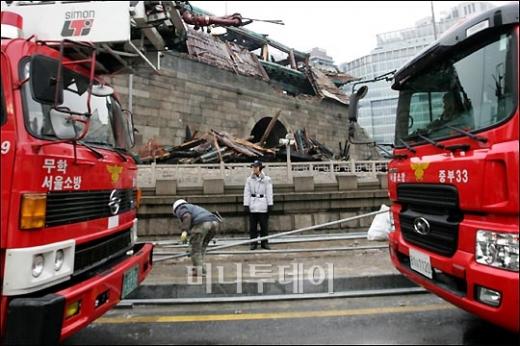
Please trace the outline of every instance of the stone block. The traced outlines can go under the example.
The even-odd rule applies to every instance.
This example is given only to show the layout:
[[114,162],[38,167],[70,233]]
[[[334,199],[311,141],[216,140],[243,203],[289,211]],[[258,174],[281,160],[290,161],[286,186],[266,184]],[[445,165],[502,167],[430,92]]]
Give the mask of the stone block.
[[269,216],[269,231],[272,232],[281,232],[293,230],[292,225],[292,216],[290,215],[278,215],[274,214]]
[[146,219],[138,218],[137,229],[138,238],[140,236],[147,236],[147,229],[149,221],[149,219]]
[[217,237],[232,233],[237,234],[241,234],[248,235],[249,220],[247,216],[228,216],[224,215],[224,222],[219,224],[219,227],[217,231]]
[[[359,221],[360,227],[365,228],[368,232],[368,229],[371,225],[375,216],[371,216],[369,217],[365,217],[360,219]],[[376,210],[378,209],[373,210],[363,209],[362,208],[358,214],[358,215],[368,213]]]
[[380,174],[382,175],[378,175],[378,179],[380,183],[381,188],[386,190],[387,188],[388,190],[388,179],[386,174]]
[[[338,220],[338,216],[336,213],[320,212],[322,213],[318,213],[314,214],[314,220],[315,225],[323,224]],[[327,227],[324,228],[326,229],[338,229],[339,225],[337,223],[336,225],[332,225]]]
[[206,194],[223,194],[224,192],[224,179],[204,179],[203,182],[203,193]]
[[342,191],[343,190],[356,190],[358,187],[358,180],[357,176],[348,176],[338,175],[336,177],[338,184],[338,189]]
[[171,180],[157,180],[156,183],[156,195],[176,195],[177,193],[177,180],[173,179],[169,179]]
[[[340,224],[342,229],[347,229],[352,228],[359,227],[359,219],[358,219],[351,221]],[[344,219],[356,216],[357,214],[354,212],[340,212],[340,219]]]
[[180,234],[180,225],[178,221],[172,216],[164,218],[144,219],[138,219],[138,236],[150,236],[171,235],[175,235]]
[[135,134],[135,145],[138,146],[142,145],[143,143],[143,135],[139,134]]
[[306,214],[302,215],[294,215],[293,217],[294,225],[295,229],[298,229],[313,226],[313,224],[312,215]]
[[294,177],[293,179],[295,192],[301,192],[314,191],[314,178],[315,177],[312,176],[308,177]]

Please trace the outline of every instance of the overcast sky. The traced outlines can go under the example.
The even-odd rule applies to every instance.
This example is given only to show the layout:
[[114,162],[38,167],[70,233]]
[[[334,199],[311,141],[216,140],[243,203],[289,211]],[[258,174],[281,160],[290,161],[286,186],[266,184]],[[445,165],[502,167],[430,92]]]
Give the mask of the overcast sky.
[[[246,18],[267,19],[282,19],[286,26],[256,22],[245,27],[256,32],[266,34],[271,38],[300,51],[308,51],[314,47],[324,48],[337,64],[353,60],[370,53],[376,46],[376,34],[411,27],[419,20],[431,15],[431,1],[350,1],[346,2],[330,1],[190,1],[193,5],[218,15],[229,14],[237,12]],[[434,10],[437,21],[443,13],[462,1],[433,1]],[[508,1],[489,1],[498,6]]]

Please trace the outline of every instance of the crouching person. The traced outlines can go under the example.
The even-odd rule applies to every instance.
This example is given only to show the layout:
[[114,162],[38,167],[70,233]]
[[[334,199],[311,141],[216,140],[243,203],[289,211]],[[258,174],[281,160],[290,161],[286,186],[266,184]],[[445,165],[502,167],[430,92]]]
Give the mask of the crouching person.
[[219,217],[199,206],[189,203],[182,199],[178,199],[173,206],[173,211],[176,216],[181,222],[181,230],[183,234],[181,238],[189,234],[190,249],[190,253],[193,265],[192,274],[196,276],[203,276],[207,273],[204,267],[204,259],[207,247],[212,238],[215,236],[217,227],[219,221]]

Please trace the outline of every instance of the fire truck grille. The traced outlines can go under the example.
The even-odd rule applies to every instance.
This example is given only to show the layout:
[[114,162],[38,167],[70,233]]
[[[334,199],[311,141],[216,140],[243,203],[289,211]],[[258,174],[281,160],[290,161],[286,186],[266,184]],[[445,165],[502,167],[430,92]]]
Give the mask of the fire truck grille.
[[114,235],[89,243],[78,246],[75,251],[74,268],[73,276],[75,276],[91,269],[122,255],[132,247],[131,240],[131,233],[129,229],[128,231]]
[[[109,206],[110,198],[113,190],[99,190],[95,191],[52,192],[47,194],[47,205],[46,226],[50,227],[69,224],[112,216],[111,210]],[[134,192],[130,189],[125,190],[117,190],[116,196],[120,199],[118,214],[125,212],[133,208],[134,202]]]
[[407,203],[415,205],[431,206],[437,208],[458,208],[458,194],[456,188],[452,186],[429,184],[399,184],[397,190],[398,200],[402,203]]
[[[417,246],[438,254],[449,257],[453,255],[457,249],[458,243],[458,235],[459,225],[463,218],[463,215],[458,206],[458,194],[455,187],[443,185],[421,184],[402,184],[397,187],[398,194],[397,198],[402,205],[402,209],[399,217],[402,234],[406,241]],[[415,226],[422,223],[424,226],[424,219],[428,226],[426,229]]]
[[[436,215],[415,213],[411,211],[401,213],[400,218],[401,229],[404,237],[408,242],[444,256],[449,256],[453,255],[457,248],[458,238],[458,222],[451,222],[444,217]],[[429,233],[425,235],[417,233],[414,229],[414,222],[418,217],[422,217],[427,220],[430,226]]]

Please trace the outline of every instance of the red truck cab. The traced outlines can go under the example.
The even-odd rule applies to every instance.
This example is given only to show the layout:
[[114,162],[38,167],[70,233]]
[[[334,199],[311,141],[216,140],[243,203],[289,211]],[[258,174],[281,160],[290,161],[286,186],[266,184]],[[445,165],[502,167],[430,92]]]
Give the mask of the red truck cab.
[[396,268],[408,278],[448,301],[491,322],[513,331],[519,331],[519,113],[518,109],[519,43],[519,5],[515,2],[473,17],[452,29],[402,68],[396,73],[393,88],[399,91],[394,155],[389,167],[388,180],[392,214],[396,231],[391,233],[389,242],[391,259]]
[[[133,125],[130,113],[124,111],[112,89],[103,82],[97,71],[95,50],[89,51],[88,44],[39,41],[35,38],[4,38],[4,24],[16,24],[22,20],[15,14],[2,12],[1,69],[1,194],[0,263],[0,340],[2,344],[56,344],[102,315],[135,289],[151,270],[153,245],[136,242],[137,228],[136,210],[139,200],[137,185],[137,166],[129,151],[133,143]],[[94,52],[81,57],[86,51]]]

